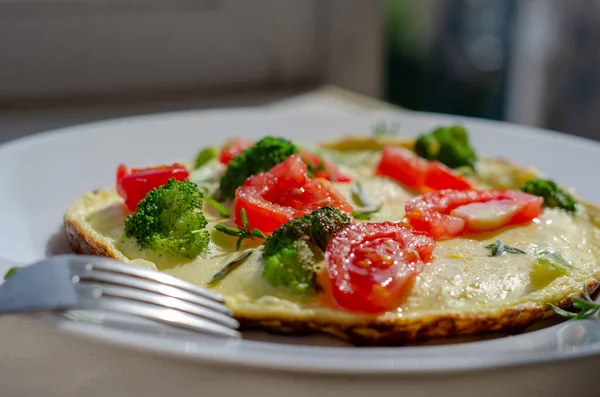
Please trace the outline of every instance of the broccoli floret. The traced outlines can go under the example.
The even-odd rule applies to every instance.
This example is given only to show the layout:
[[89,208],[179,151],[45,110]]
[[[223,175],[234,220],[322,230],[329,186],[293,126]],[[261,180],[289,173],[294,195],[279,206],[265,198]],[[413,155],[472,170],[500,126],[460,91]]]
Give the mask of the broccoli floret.
[[285,287],[294,293],[301,294],[306,292],[312,289],[315,281],[314,260],[314,255],[308,242],[304,240],[295,240],[289,237],[282,237],[277,246],[273,246],[269,251],[270,256],[265,255],[265,265],[262,275],[272,285]]
[[351,218],[341,212],[337,209],[331,206],[327,206],[316,210],[305,216],[310,222],[310,226],[308,233],[314,243],[324,252],[327,246],[327,245],[334,235],[351,223]]
[[135,213],[128,216],[125,222],[125,235],[136,239],[141,248],[187,258],[194,258],[206,250],[210,240],[208,232],[205,228],[207,222],[201,210],[203,202],[203,194],[195,183],[185,180],[180,182],[173,178],[164,185],[151,191],[139,202]]
[[333,207],[327,206],[314,211],[300,218],[293,219],[276,229],[265,241],[263,257],[265,261],[265,266],[262,274],[264,279],[274,286],[279,287],[284,287],[293,292],[299,294],[307,293],[316,289],[316,271],[315,266],[318,259],[324,255],[323,253],[327,245],[334,235],[351,223],[351,219]]
[[474,169],[477,158],[475,153],[470,144],[467,132],[462,126],[454,125],[456,126],[440,127],[427,134],[422,135],[416,140],[414,149],[418,155],[429,160],[437,160],[451,168],[466,167]]
[[268,136],[260,140],[237,156],[233,158],[229,164],[227,169],[220,182],[220,197],[225,198],[233,198],[236,190],[250,176],[262,172],[268,171],[276,165],[284,161],[290,156],[299,152],[298,147],[291,142],[282,138]]
[[542,197],[544,200],[544,206],[552,208],[557,207],[569,212],[575,212],[576,210],[577,201],[573,197],[563,190],[558,187],[554,181],[537,178],[528,181],[521,187],[521,191],[534,195]]

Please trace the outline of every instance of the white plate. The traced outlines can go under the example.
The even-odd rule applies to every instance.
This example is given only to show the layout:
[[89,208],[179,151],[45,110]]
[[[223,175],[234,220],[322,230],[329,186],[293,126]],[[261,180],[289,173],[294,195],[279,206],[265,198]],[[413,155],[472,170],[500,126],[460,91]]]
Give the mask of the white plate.
[[[600,144],[582,139],[508,124],[446,116],[403,113],[393,119],[374,116],[347,117],[319,115],[282,116],[235,109],[235,111],[186,112],[122,119],[73,127],[16,141],[0,147],[0,255],[21,263],[26,263],[67,249],[61,227],[64,210],[85,191],[113,184],[116,166],[120,162],[141,166],[190,158],[204,145],[221,143],[229,136],[260,137],[267,134],[275,134],[310,142],[347,133],[367,132],[378,122],[399,123],[403,134],[412,135],[442,124],[461,122],[469,128],[474,144],[480,154],[505,157],[524,165],[535,166],[558,181],[572,185],[586,200],[600,202],[600,185],[589,183],[593,170],[600,169]],[[182,358],[272,369],[327,373],[450,373],[582,358],[600,353],[600,325],[595,321],[570,322],[516,336],[467,343],[430,346],[390,348],[351,348],[321,337],[289,338],[254,334],[241,341],[226,341],[176,332],[157,334],[93,325],[55,316],[43,316],[44,321],[64,332],[142,351]],[[0,263],[0,275],[9,268]]]

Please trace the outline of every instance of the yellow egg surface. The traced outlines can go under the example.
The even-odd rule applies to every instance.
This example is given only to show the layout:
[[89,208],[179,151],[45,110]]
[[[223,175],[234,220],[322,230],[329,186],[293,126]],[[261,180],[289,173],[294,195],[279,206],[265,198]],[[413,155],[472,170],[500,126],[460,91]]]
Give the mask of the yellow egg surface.
[[[185,260],[140,250],[135,241],[124,236],[124,222],[127,215],[122,200],[112,187],[85,193],[65,214],[67,236],[75,252],[111,257],[161,271],[205,287],[214,275],[226,264],[248,250],[252,250],[251,256],[212,289],[223,296],[244,328],[256,328],[291,334],[325,332],[355,344],[366,345],[396,345],[444,337],[489,333],[495,331],[519,331],[535,322],[551,316],[550,303],[567,308],[571,297],[581,294],[585,284],[592,293],[600,278],[600,209],[583,203],[575,214],[547,207],[540,217],[527,224],[505,228],[495,231],[437,242],[433,259],[416,278],[411,291],[396,309],[380,315],[359,314],[325,305],[318,295],[297,296],[269,284],[262,277],[263,262],[261,240],[244,240],[239,252],[235,250],[235,240],[213,230],[215,224],[222,221],[216,212],[205,204],[204,209],[212,239],[207,253],[192,260]],[[381,146],[388,144],[410,147],[411,142],[361,137],[349,137],[323,144],[320,153],[328,158],[359,183],[372,201],[383,205],[370,221],[403,220],[405,202],[416,195],[392,180],[374,175],[374,170],[379,159]],[[535,171],[500,160],[480,158],[476,173],[467,177],[480,188],[518,189],[523,183],[537,175]],[[569,266],[559,269],[540,264],[535,255],[540,252],[557,253]],[[522,254],[506,253],[492,258],[488,246],[497,240],[526,252]],[[340,183],[335,186],[352,203],[352,183]]]

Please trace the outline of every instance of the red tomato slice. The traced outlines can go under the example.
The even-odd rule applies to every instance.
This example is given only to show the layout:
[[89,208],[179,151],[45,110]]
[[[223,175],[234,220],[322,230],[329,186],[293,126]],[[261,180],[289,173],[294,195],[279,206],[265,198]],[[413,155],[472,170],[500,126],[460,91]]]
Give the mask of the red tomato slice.
[[234,207],[234,221],[242,227],[240,212],[243,207],[246,212],[250,229],[257,228],[267,235],[271,233],[279,226],[293,218],[302,216],[319,208],[330,205],[347,213],[352,213],[352,207],[330,182],[321,178],[309,179],[306,164],[302,161],[299,155],[293,155],[267,172],[249,177],[241,187],[237,189]]
[[385,147],[382,151],[382,156],[377,169],[377,174],[389,177],[399,183],[413,189],[419,190],[424,187],[428,169],[428,161],[420,157],[405,149],[393,147]]
[[329,285],[324,289],[325,293],[329,293],[337,304],[349,310],[367,313],[380,313],[397,308],[411,286],[414,277],[422,271],[426,263],[432,260],[435,243],[431,236],[415,230],[404,224],[388,222],[375,223],[371,222],[358,222],[346,228],[334,236],[327,247],[325,255]]
[[189,173],[185,166],[177,163],[170,165],[165,165],[154,167],[136,169],[129,168],[123,164],[119,165],[116,173],[117,191],[124,200],[126,205],[131,211],[135,211],[138,203],[153,189],[166,184],[169,179],[174,178],[179,181],[189,178]]
[[433,190],[450,189],[464,190],[472,188],[470,184],[460,175],[443,164],[436,161],[429,161],[404,148],[387,146],[382,151],[382,156],[377,169],[377,174],[389,177],[399,183],[420,192],[424,192]]
[[522,192],[511,190],[441,190],[443,191],[430,192],[414,198],[406,203],[405,208],[407,221],[417,229],[429,232],[435,239],[442,239],[454,237],[469,231],[484,231],[495,230],[505,226],[526,223],[541,215],[543,198]]
[[314,172],[313,178],[321,178],[329,180],[333,182],[342,183],[351,182],[352,179],[339,170],[339,168],[334,164],[328,161],[323,159],[317,155],[306,151],[300,151],[300,156],[305,163],[313,169],[317,169],[321,168],[322,170]]
[[468,190],[473,188],[464,178],[442,163],[435,161],[429,162],[429,166],[425,181],[426,186],[434,190],[454,189],[455,190]]
[[219,161],[227,166],[231,160],[235,157],[241,154],[244,150],[248,148],[254,144],[254,142],[240,138],[236,138],[229,141],[223,146],[219,155]]

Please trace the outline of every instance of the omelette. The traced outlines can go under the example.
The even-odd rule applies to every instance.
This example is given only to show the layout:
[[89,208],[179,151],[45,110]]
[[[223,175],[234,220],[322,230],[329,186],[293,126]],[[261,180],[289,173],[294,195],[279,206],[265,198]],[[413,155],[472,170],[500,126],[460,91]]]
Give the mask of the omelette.
[[[303,172],[304,188],[282,189],[281,184],[296,177],[288,168],[278,178],[269,177],[275,171],[262,169],[243,179],[229,197],[222,196],[224,174],[254,144],[242,140],[202,151],[195,164],[182,162],[186,176],[177,179],[191,181],[206,198],[194,214],[202,213],[206,224],[201,232],[207,237],[207,246],[196,255],[183,255],[142,242],[125,226],[152,193],[133,198],[122,184],[84,193],[64,214],[65,231],[75,253],[108,257],[164,272],[209,289],[223,296],[243,328],[295,335],[324,332],[356,345],[399,345],[441,338],[502,332],[518,332],[554,314],[550,304],[569,310],[572,298],[595,290],[600,279],[600,212],[597,207],[577,200],[567,187],[556,188],[573,202],[564,206],[555,196],[542,198],[523,189],[530,182],[546,178],[536,170],[467,152],[471,167],[458,164],[434,145],[439,153],[423,151],[424,140],[403,140],[387,135],[348,136],[311,147],[298,145],[301,154],[285,155],[282,164],[295,158]],[[326,206],[344,215],[344,227],[327,234],[327,244],[319,243],[320,237],[289,234],[291,244],[304,240],[310,248],[307,254],[312,260],[308,277],[290,287],[285,259],[277,263],[276,271],[284,271],[276,282],[266,276],[276,238],[289,231],[294,219],[305,219]],[[277,194],[264,193],[266,184],[277,184]],[[308,200],[327,190],[326,199]],[[305,198],[316,183],[318,194]],[[377,231],[379,239],[369,238]]]

